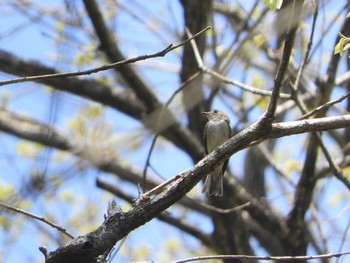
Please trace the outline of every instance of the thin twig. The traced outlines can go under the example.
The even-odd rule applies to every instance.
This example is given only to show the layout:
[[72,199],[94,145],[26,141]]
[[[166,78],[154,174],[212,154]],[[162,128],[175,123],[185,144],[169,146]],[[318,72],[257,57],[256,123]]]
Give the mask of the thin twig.
[[208,26],[191,37],[175,45],[171,44],[162,50],[148,55],[144,55],[124,60],[94,68],[88,70],[80,71],[65,73],[61,73],[49,74],[34,76],[28,76],[19,78],[11,79],[13,80],[0,81],[0,86],[18,83],[30,81],[36,81],[44,79],[55,78],[71,77],[75,76],[88,75],[115,68],[119,67],[123,65],[134,63],[138,61],[144,60],[157,57],[164,57],[168,53],[173,50],[185,44],[193,39],[197,37],[211,28],[212,27]]
[[164,188],[173,182],[174,182],[180,178],[181,178],[182,174],[184,174],[191,169],[187,169],[181,173],[174,176],[160,184],[155,187],[147,192],[143,194],[139,195],[138,199],[134,202],[134,206],[137,206],[147,201],[151,198],[152,195],[156,195],[164,190]]
[[0,206],[9,210],[25,215],[43,222],[47,224],[61,232],[72,239],[74,239],[74,237],[70,234],[62,227],[56,224],[49,221],[43,217],[36,215],[21,209],[17,208],[13,206],[8,205],[2,202],[0,202]]
[[242,210],[247,207],[251,205],[251,202],[247,202],[247,203],[231,208],[227,209],[223,209],[213,206],[209,205],[205,203],[201,203],[202,206],[212,211],[222,214],[227,214],[235,212],[239,210]]
[[[305,56],[302,62],[295,82],[291,87],[294,99],[296,104],[304,115],[297,120],[302,120],[307,118],[323,110],[328,108],[333,105],[340,102],[350,96],[350,91],[346,94],[338,99],[327,102],[316,108],[310,112],[306,114],[307,110],[306,106],[300,98],[298,92],[298,88],[301,75],[304,69],[305,65],[309,58],[314,31],[318,13],[318,3],[316,0],[315,12],[314,16],[312,29],[309,41],[308,48],[305,54]],[[335,177],[339,180],[350,190],[350,181],[345,177],[340,168],[334,161],[323,141],[320,133],[313,133],[325,157],[329,164],[329,165],[333,172]]]
[[259,147],[258,148],[271,166],[285,181],[287,181],[290,186],[294,186],[294,184],[293,182],[288,176],[283,169],[278,161],[276,161],[272,154],[266,146],[267,145],[261,144],[257,146]]
[[301,120],[309,118],[309,117],[314,115],[321,111],[326,109],[336,104],[341,102],[347,98],[350,97],[350,90],[349,92],[337,99],[332,100],[320,106],[319,106],[311,111],[303,115],[296,120]]
[[[215,71],[205,67],[204,66],[203,71],[206,73],[220,80],[224,83],[236,86],[240,88],[245,91],[250,92],[250,93],[265,96],[271,96],[272,92],[269,90],[260,89],[243,83],[233,79],[228,78]],[[280,93],[280,98],[286,99],[290,99],[293,97],[289,94],[285,93]]]
[[[189,42],[191,43],[194,54],[195,57],[198,64],[199,69],[208,74],[214,77],[227,84],[233,85],[241,88],[246,91],[250,92],[254,94],[262,95],[267,96],[271,96],[271,92],[272,91],[255,88],[253,87],[240,82],[233,79],[230,79],[211,69],[207,68],[204,64],[197,46],[193,39]],[[288,94],[282,93],[280,95],[281,98],[290,99],[292,95]],[[193,37],[190,31],[186,28],[186,33],[188,38],[190,39]]]
[[350,254],[350,251],[346,252],[340,253],[332,253],[319,255],[301,256],[261,256],[239,255],[220,255],[206,256],[194,257],[181,260],[179,260],[171,262],[172,263],[181,263],[199,261],[209,260],[216,259],[233,259],[248,260],[277,261],[303,261],[307,260],[324,259],[334,258],[343,256],[348,255]]
[[[194,74],[183,83],[180,86],[177,90],[173,92],[173,93],[166,103],[165,103],[163,108],[159,116],[157,123],[162,119],[162,116],[165,108],[167,108],[176,96],[176,95],[182,91],[184,87],[185,87],[201,75],[201,73],[202,72],[198,71]],[[152,141],[152,143],[148,153],[146,162],[145,167],[143,171],[143,176],[142,187],[145,192],[146,179],[147,175],[147,170],[150,164],[150,159],[158,137],[161,134],[157,133],[156,133]]]
[[[199,51],[195,41],[192,39],[190,42],[192,48],[194,53],[195,58],[198,64],[199,69],[202,69],[204,66],[204,64]],[[188,38],[193,38],[193,36],[189,29],[186,27],[185,31]]]
[[[320,133],[313,133],[327,161],[336,178],[342,182],[348,189],[350,192],[350,181],[345,177],[340,168],[334,161],[331,156],[321,137]],[[297,89],[294,85],[290,85],[292,86],[291,88],[295,95],[294,96],[296,104],[304,115],[300,118],[298,119],[304,119],[318,112],[322,109],[324,109],[334,104],[339,100],[342,100],[346,98],[342,98],[328,102],[322,105],[315,109],[311,112],[307,114],[305,114],[307,110],[305,105],[304,103],[300,98],[298,94]],[[342,97],[346,96],[350,96],[347,94]]]
[[[346,238],[348,235],[349,230],[350,226],[350,219],[349,219],[344,233],[343,235],[339,249],[339,251],[341,251],[346,241]],[[339,257],[336,261],[336,263],[340,262],[339,261]]]
[[264,119],[267,119],[270,123],[274,120],[279,98],[281,90],[286,74],[288,70],[290,60],[292,56],[292,52],[296,35],[301,12],[302,4],[294,1],[291,8],[292,8],[290,17],[290,21],[288,30],[286,34],[284,47],[281,61],[274,81],[274,85],[270,99],[265,113],[264,114]]

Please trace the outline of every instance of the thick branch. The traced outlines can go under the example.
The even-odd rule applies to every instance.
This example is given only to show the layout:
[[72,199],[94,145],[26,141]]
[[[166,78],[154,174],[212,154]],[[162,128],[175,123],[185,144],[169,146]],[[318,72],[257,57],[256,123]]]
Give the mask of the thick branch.
[[[77,77],[63,78],[51,78],[47,78],[35,80],[36,81],[43,84],[48,85],[57,90],[71,93],[79,96],[84,97],[111,107],[120,111],[136,119],[141,119],[146,109],[144,105],[132,93],[114,87],[112,88],[94,80],[81,79]],[[13,75],[22,76],[30,76],[54,74],[59,74],[60,72],[53,68],[32,60],[25,60],[5,51],[0,51],[0,71]]]
[[[93,25],[100,42],[100,48],[104,51],[106,55],[108,60],[112,63],[116,61],[121,61],[125,60],[125,58],[120,50],[114,37],[114,32],[110,30],[107,26],[105,22],[102,14],[97,3],[93,0],[84,0],[85,7],[91,21]],[[151,88],[147,85],[137,73],[131,65],[127,65],[115,69],[121,76],[126,83],[127,83],[127,87],[134,91],[139,100],[143,102],[146,106],[149,112],[154,110],[161,106],[161,104],[156,96],[153,92]]]
[[[350,115],[338,117],[332,117],[273,124],[271,129],[265,130],[262,121],[255,123],[239,133],[221,146],[201,161],[193,168],[181,174],[177,175],[177,181],[169,186],[158,196],[145,202],[141,202],[133,209],[126,213],[117,214],[106,220],[102,226],[95,231],[85,236],[81,237],[58,249],[47,262],[58,262],[56,256],[60,259],[62,254],[76,262],[77,258],[82,258],[83,262],[89,262],[84,256],[96,256],[102,253],[113,245],[131,231],[157,216],[163,211],[183,197],[188,192],[215,166],[222,162],[236,152],[249,146],[251,143],[260,139],[277,138],[289,135],[307,132],[342,128],[350,126]],[[66,150],[77,149],[77,146],[72,145],[60,134],[51,130],[45,130],[41,124],[21,118],[2,111],[0,115],[0,128],[5,131],[27,139],[38,140],[42,143],[46,144],[50,143],[60,149]],[[257,203],[252,202],[252,206],[247,209],[253,218],[258,219],[263,217],[267,223],[269,216],[263,208]],[[51,134],[49,142],[47,139],[47,134]],[[281,235],[285,234],[285,231],[280,231]]]
[[123,238],[132,231],[151,220],[169,207],[183,197],[207,174],[211,171],[212,167],[216,166],[235,152],[247,146],[250,142],[259,138],[264,133],[263,126],[259,121],[238,134],[240,135],[234,137],[203,159],[192,168],[176,176],[178,178],[176,182],[170,185],[160,194],[152,199],[140,199],[130,211],[123,213],[117,213],[107,218],[103,224],[96,230],[84,236],[82,236],[64,245],[51,253],[47,259],[46,263],[61,262],[67,263],[72,262],[78,263],[81,262],[92,262],[99,255],[112,248],[116,242]]
[[[189,224],[182,218],[176,218],[172,216],[168,213],[162,213],[156,218],[161,221],[165,222],[175,227],[196,238],[209,247],[213,246],[212,245],[212,241],[209,235],[206,234],[201,231],[199,226],[194,226]],[[112,185],[108,182],[100,178],[98,178],[96,182],[97,187],[101,187],[100,188],[110,192],[126,201],[131,204],[134,202],[135,198],[121,189],[116,185]],[[191,202],[194,203],[194,201]]]
[[[185,88],[183,91],[182,101],[188,115],[188,127],[198,138],[202,138],[202,133],[205,123],[200,113],[207,110],[204,106],[204,96],[202,88],[203,84],[203,75],[202,75]],[[211,0],[181,0],[181,5],[182,3],[185,27],[189,32],[194,33],[208,25],[208,21],[211,10]],[[183,49],[182,62],[180,76],[181,82],[185,82],[189,78],[200,68],[195,57],[192,45],[186,44]],[[194,42],[200,57],[203,57],[206,45],[206,35],[202,35],[193,41]],[[184,38],[187,38],[185,33]]]
[[336,129],[345,128],[350,126],[350,115],[344,115],[342,116],[328,117],[318,118],[306,120],[296,121],[277,123],[273,124],[270,133],[263,137],[263,139],[268,139],[266,138],[272,139],[279,138],[291,135],[299,134],[304,133],[320,131],[326,131]]
[[[105,172],[114,174],[123,180],[127,181],[136,185],[142,181],[142,172],[128,166],[119,164],[118,162],[104,155],[96,154],[93,147],[89,147],[89,145],[85,145],[73,138],[68,137],[67,135],[57,129],[57,127],[49,126],[44,123],[3,110],[0,110],[0,130],[27,140],[38,143],[64,151],[68,151],[82,159],[88,161],[93,166]],[[210,212],[205,208],[186,198],[182,198],[181,203],[186,207],[201,213],[206,214]],[[146,183],[146,189],[150,189],[155,187],[161,182],[148,177]]]
[[[112,247],[116,242],[124,237],[133,230],[151,220],[180,199],[196,185],[204,176],[210,172],[212,168],[224,161],[236,152],[247,147],[253,142],[261,138],[265,138],[269,137],[268,133],[262,120],[250,126],[233,137],[203,159],[192,168],[176,176],[176,181],[168,186],[159,195],[154,198],[150,197],[140,199],[131,211],[123,213],[118,213],[108,218],[98,229],[67,244],[59,248],[49,256],[47,262],[77,262],[93,262],[88,260],[101,254]],[[292,128],[286,126],[286,124],[273,125],[270,137],[280,137],[284,127],[290,132],[285,132],[284,135],[302,132],[299,127],[303,126],[308,130],[313,126],[323,130],[334,128],[346,127],[350,125],[350,114],[342,117],[333,117],[333,119],[304,120],[290,123]],[[254,218],[259,219],[260,214],[260,206],[256,205],[254,209],[248,210]],[[325,120],[331,121],[332,125],[325,127]],[[280,231],[282,236],[288,233],[284,230]],[[261,211],[264,216],[266,211]]]

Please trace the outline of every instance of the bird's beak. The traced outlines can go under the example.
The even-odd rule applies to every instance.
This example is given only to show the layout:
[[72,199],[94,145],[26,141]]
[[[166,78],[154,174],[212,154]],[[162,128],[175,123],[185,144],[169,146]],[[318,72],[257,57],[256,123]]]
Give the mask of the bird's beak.
[[209,113],[210,112],[201,112],[202,114],[207,116]]

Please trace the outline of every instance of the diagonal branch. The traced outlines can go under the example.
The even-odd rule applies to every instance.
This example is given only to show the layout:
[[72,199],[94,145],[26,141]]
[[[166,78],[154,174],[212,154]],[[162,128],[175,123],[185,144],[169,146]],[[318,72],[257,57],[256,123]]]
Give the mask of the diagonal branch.
[[[60,248],[50,256],[47,262],[60,262],[62,256],[65,260],[67,257],[75,262],[91,262],[84,256],[91,257],[95,257],[107,250],[131,231],[147,222],[157,216],[163,211],[186,195],[211,169],[227,159],[233,154],[249,146],[254,141],[261,139],[279,138],[284,136],[308,132],[342,128],[350,126],[350,114],[338,117],[331,117],[272,124],[271,130],[264,130],[265,126],[261,124],[261,121],[253,124],[236,135],[199,162],[192,168],[176,176],[176,180],[160,192],[155,198],[144,199],[137,203],[133,209],[125,213],[119,213],[107,219],[102,226],[95,231],[84,236],[78,238]],[[72,144],[66,139],[62,133],[56,131],[49,127],[27,119],[12,115],[4,111],[0,111],[0,129],[12,134],[28,139],[35,140],[47,145],[51,144],[60,149],[73,151],[78,155],[84,155],[84,150],[80,148],[78,144]],[[250,204],[246,209],[254,219],[258,220],[264,217],[263,224],[270,224],[263,227],[274,227],[277,233],[282,235],[287,233],[282,223],[278,224],[271,214],[268,214],[266,207],[261,206],[257,201],[252,200]],[[243,200],[244,202],[249,201],[250,197],[247,195]],[[83,261],[76,261],[81,257]],[[239,190],[234,194],[239,195]],[[68,260],[64,262],[73,262]]]
[[275,78],[274,85],[268,106],[268,107],[265,113],[265,118],[267,119],[274,120],[277,107],[278,103],[278,100],[284,79],[288,69],[290,59],[291,59],[295,38],[300,18],[300,16],[303,4],[303,0],[294,0],[287,8],[293,9],[291,10],[289,29],[287,32],[284,43],[283,55]]
[[[180,142],[187,143],[189,142],[189,137],[193,137],[191,148],[186,147],[191,156],[194,161],[198,161],[203,155],[203,148],[197,137],[191,136],[190,132],[184,133],[186,132],[181,125],[178,124],[173,114],[167,109],[163,107],[163,105],[157,97],[150,86],[141,78],[131,65],[126,65],[116,69],[127,85],[127,87],[133,91],[138,99],[143,102],[147,109],[147,113],[152,113],[156,112],[154,120],[150,123],[146,123],[147,127],[157,126],[161,123],[168,122],[167,127],[161,127],[166,131],[171,134],[173,140],[179,140]],[[83,0],[85,8],[94,27],[95,32],[99,39],[101,49],[105,52],[107,59],[111,62],[124,60],[124,57],[115,40],[114,34],[107,26],[98,5],[95,0]]]
[[[165,188],[164,187],[163,191],[153,198],[139,199],[131,210],[127,212],[117,213],[107,218],[99,228],[64,245],[53,252],[51,252],[46,262],[48,263],[59,262],[73,262],[77,263],[82,262],[93,262],[92,260],[113,246],[130,232],[151,220],[183,197],[207,174],[215,167],[235,153],[247,147],[253,142],[260,138],[277,137],[282,136],[283,127],[289,129],[284,135],[302,132],[302,126],[307,130],[315,130],[319,129],[324,130],[350,126],[350,115],[339,117],[306,120],[272,125],[273,135],[270,135],[269,130],[265,130],[262,121],[258,121],[237,134],[204,158],[193,167],[175,176],[176,180]],[[266,218],[266,210],[252,202],[248,210],[253,218],[259,219],[262,214]],[[273,225],[274,228],[283,228],[275,231],[281,234],[280,239],[288,239],[288,232],[283,223]],[[326,125],[325,121],[332,122],[330,126]],[[287,127],[288,123],[292,128]]]
[[138,119],[142,118],[143,113],[146,109],[144,105],[130,92],[120,89],[111,87],[94,80],[81,79],[76,77],[66,78],[63,80],[54,76],[60,76],[67,73],[60,72],[53,68],[45,65],[37,61],[23,59],[6,51],[0,51],[0,71],[13,75],[22,76],[28,76],[26,77],[0,82],[1,85],[5,85],[6,82],[13,83],[22,82],[28,79],[36,81],[43,84],[48,85],[57,90],[71,93],[79,96],[84,97],[111,107],[115,109],[119,110],[132,117]]
[[[64,78],[80,76],[84,75],[88,75],[99,72],[120,67],[124,65],[134,63],[140,61],[158,57],[164,57],[168,53],[173,50],[185,44],[198,36],[204,32],[210,29],[210,27],[206,27],[206,28],[200,31],[194,35],[178,44],[171,44],[167,47],[160,51],[151,54],[138,56],[139,57],[134,57],[129,59],[125,59],[121,61],[113,62],[113,63],[94,68],[86,70],[78,71],[74,72],[62,73],[42,74],[37,76],[36,75],[32,76],[27,76],[19,78],[11,79],[13,80],[0,81],[0,86],[18,83],[32,81],[39,81],[44,79],[55,78]],[[5,51],[0,51],[0,52],[4,52],[4,56],[6,53]]]
[[[209,247],[213,246],[212,245],[212,241],[209,235],[204,233],[196,226],[191,225],[182,218],[176,218],[172,216],[168,213],[161,213],[157,218],[157,219],[175,227],[196,238]],[[105,180],[98,178],[96,182],[97,186],[101,188],[110,192],[126,201],[131,204],[136,200],[128,193],[127,193],[118,187],[111,184]]]
[[41,216],[39,216],[37,215],[24,210],[13,206],[8,205],[2,202],[0,202],[0,207],[2,207],[11,211],[13,211],[17,213],[22,214],[40,221],[45,223],[52,227],[57,229],[59,231],[72,239],[74,238],[71,234],[66,231],[67,230],[57,224],[52,222]]
[[135,203],[135,205],[130,211],[126,212],[116,213],[107,218],[99,228],[85,236],[81,236],[60,247],[55,251],[50,253],[46,261],[47,263],[60,262],[73,262],[78,263],[83,262],[87,263],[94,262],[94,259],[113,247],[115,243],[123,238],[130,232],[151,220],[183,197],[207,174],[216,166],[235,152],[247,146],[251,141],[259,138],[262,133],[259,122],[250,126],[228,141],[216,150],[203,159],[192,168],[182,173],[176,175],[177,181],[163,190],[164,191],[152,199],[145,199]]
[[[110,30],[107,26],[105,22],[101,11],[97,3],[93,0],[84,0],[85,8],[92,23],[94,27],[95,32],[99,39],[100,43],[100,49],[105,52],[107,59],[112,63],[116,61],[121,61],[125,60],[125,59],[115,40],[114,36],[114,32]],[[148,86],[131,65],[126,65],[115,69],[121,76],[126,83],[128,88],[134,91],[139,100],[143,102],[146,106],[149,112],[159,108],[161,104],[157,97],[152,90],[152,88]]]
[[[105,172],[115,174],[120,178],[136,185],[143,180],[142,172],[125,165],[122,165],[107,156],[101,155],[96,155],[96,152],[88,146],[81,143],[74,138],[70,138],[56,127],[50,126],[44,123],[3,110],[0,110],[0,130],[7,133],[11,134],[30,141],[35,142],[64,151],[70,152],[80,158],[89,162],[93,166]],[[198,212],[205,214],[209,213],[207,209],[185,198],[181,200],[181,204]],[[151,178],[148,178],[145,185],[146,189],[150,189],[156,187],[160,182]]]
[[[196,138],[192,136],[191,132],[185,127],[176,121],[176,119],[170,111],[166,110],[161,115],[162,107],[152,112],[148,112],[146,107],[132,92],[110,87],[106,85],[93,80],[86,80],[75,77],[65,78],[63,83],[62,79],[49,77],[38,80],[38,82],[51,86],[55,89],[68,92],[80,96],[89,98],[94,101],[107,105],[128,115],[143,122],[145,127],[156,133],[160,134],[190,155],[192,159],[199,160],[203,155],[203,147]],[[0,70],[7,73],[22,76],[44,75],[59,74],[56,70],[50,67],[45,66],[38,62],[21,59],[16,56],[0,50]],[[159,119],[160,114],[163,118]],[[156,125],[160,123],[163,125]]]

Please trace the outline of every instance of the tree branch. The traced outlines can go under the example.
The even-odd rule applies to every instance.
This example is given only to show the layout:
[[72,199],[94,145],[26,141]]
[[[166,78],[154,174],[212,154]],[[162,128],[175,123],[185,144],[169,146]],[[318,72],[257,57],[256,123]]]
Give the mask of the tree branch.
[[320,259],[325,259],[338,258],[350,254],[350,250],[349,252],[337,253],[332,253],[319,255],[309,256],[261,256],[239,255],[222,255],[208,256],[194,257],[181,260],[179,260],[171,262],[172,263],[184,263],[189,262],[202,261],[211,259],[234,260],[232,259],[251,260],[269,261],[282,262],[286,261],[290,262],[299,261],[304,261]]
[[[49,75],[44,78],[37,81],[50,86],[55,89],[68,92],[77,95],[90,98],[91,100],[96,101],[109,106],[143,122],[144,126],[156,133],[159,133],[187,153],[194,159],[198,160],[203,156],[204,152],[203,148],[199,141],[195,138],[187,128],[180,124],[169,110],[165,110],[161,115],[163,108],[161,107],[152,112],[148,112],[144,104],[140,101],[129,91],[119,90],[92,80],[83,80],[76,77],[66,78],[63,84],[61,79],[52,78],[48,76],[57,73],[55,69],[45,66],[37,62],[24,60],[4,51],[0,51],[0,70],[7,73],[22,76]],[[163,118],[159,119],[160,114]]]
[[[212,247],[212,241],[209,235],[205,234],[196,227],[189,224],[185,222],[183,218],[178,219],[174,217],[167,213],[162,213],[156,218],[171,225],[200,240],[205,246]],[[125,192],[118,187],[112,185],[108,182],[100,178],[98,178],[96,182],[97,187],[99,187],[110,192],[128,202],[131,204],[136,200],[130,195]]]
[[16,207],[8,205],[2,202],[0,202],[0,207],[22,214],[40,221],[43,222],[56,229],[65,235],[72,239],[74,239],[74,238],[71,234],[66,231],[66,229],[48,220],[41,216],[39,216]]
[[37,61],[22,59],[10,53],[4,51],[0,51],[0,70],[6,73],[19,76],[26,76],[24,77],[0,82],[0,85],[22,82],[32,80],[50,86],[56,90],[68,92],[79,96],[84,97],[111,107],[120,111],[136,119],[141,119],[146,109],[144,105],[129,91],[127,91],[106,85],[94,80],[81,79],[76,77],[65,78],[63,82],[59,77],[69,74],[77,75],[74,73],[62,73]]
[[[76,252],[68,252],[72,249],[79,248],[78,250],[88,257],[93,255],[97,256],[116,242],[125,236],[129,232],[145,223],[158,215],[167,208],[180,199],[189,191],[207,174],[215,167],[235,153],[249,146],[255,141],[281,137],[308,132],[344,128],[350,126],[350,114],[338,117],[331,117],[272,124],[271,130],[264,130],[264,126],[260,121],[251,125],[233,137],[190,169],[176,176],[176,180],[161,192],[157,197],[146,200],[144,198],[135,208],[128,212],[115,215],[115,219],[109,219],[97,230],[83,237],[77,239],[59,249],[64,254],[69,258],[76,260],[78,255],[84,257]],[[73,144],[66,139],[64,135],[40,123],[36,122],[14,115],[9,114],[8,112],[0,111],[0,129],[23,138],[37,141],[46,145],[53,145],[59,149],[72,151],[79,155],[84,155],[78,144]],[[253,218],[258,219],[267,211],[259,207],[257,203],[253,202],[245,209],[250,213]],[[99,240],[104,240],[108,243],[94,243]],[[264,221],[268,222],[268,216],[266,213]],[[251,201],[248,196],[248,200],[242,200],[243,203]],[[110,231],[117,234],[104,233]],[[275,223],[273,227],[278,228]],[[72,244],[72,248],[68,249]],[[286,232],[281,231],[282,234]]]
[[264,116],[268,119],[274,119],[278,103],[278,99],[280,95],[280,91],[286,74],[288,69],[289,63],[291,57],[298,25],[303,4],[303,0],[295,0],[286,8],[290,9],[290,22],[288,26],[289,28],[285,37],[283,53],[281,62],[278,69],[277,74],[275,78],[274,85],[268,106]]
[[[180,199],[188,192],[207,174],[215,167],[235,153],[249,146],[252,142],[262,138],[275,138],[302,132],[302,126],[306,130],[313,130],[318,129],[325,130],[336,128],[346,127],[350,125],[350,115],[339,117],[332,117],[319,119],[307,120],[278,124],[273,124],[271,131],[264,129],[264,120],[258,121],[245,129],[233,137],[204,158],[192,168],[175,176],[176,180],[155,197],[144,199],[140,199],[135,204],[134,208],[127,212],[117,213],[107,218],[103,224],[96,230],[84,236],[82,236],[66,244],[50,254],[46,262],[48,263],[59,262],[92,262],[91,260],[104,252],[114,246],[117,241],[122,239],[131,231],[151,220]],[[251,213],[251,216],[258,219],[260,215],[259,210],[253,209],[254,201],[250,207],[246,209]],[[287,231],[279,231],[280,235],[286,235]],[[326,121],[331,122],[331,126],[326,126]],[[288,235],[283,237],[288,240]],[[265,218],[265,211],[262,211]]]

